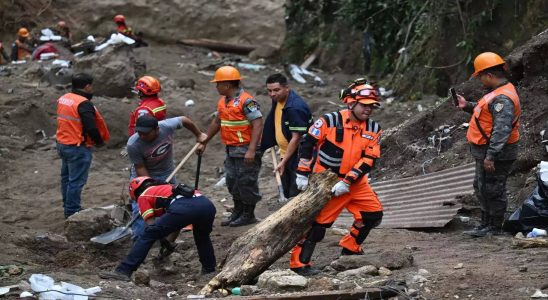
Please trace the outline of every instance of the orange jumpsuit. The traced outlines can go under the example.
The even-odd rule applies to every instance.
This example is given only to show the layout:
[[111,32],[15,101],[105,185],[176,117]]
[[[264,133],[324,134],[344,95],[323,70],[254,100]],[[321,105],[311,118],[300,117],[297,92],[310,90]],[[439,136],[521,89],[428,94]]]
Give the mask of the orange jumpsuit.
[[361,246],[370,230],[379,224],[382,217],[382,205],[374,192],[368,183],[367,174],[374,165],[375,160],[380,157],[380,145],[381,129],[378,123],[370,119],[359,122],[350,120],[351,110],[342,110],[327,114],[315,122],[310,128],[301,147],[299,164],[297,173],[303,175],[321,172],[329,169],[337,174],[342,181],[350,184],[350,192],[337,197],[333,196],[320,212],[307,236],[293,248],[290,263],[290,268],[297,268],[309,265],[310,256],[303,261],[300,256],[303,244],[307,242],[315,243],[323,239],[325,229],[332,225],[345,207],[354,217],[355,221],[348,234],[341,239],[339,245],[353,253],[361,253]]

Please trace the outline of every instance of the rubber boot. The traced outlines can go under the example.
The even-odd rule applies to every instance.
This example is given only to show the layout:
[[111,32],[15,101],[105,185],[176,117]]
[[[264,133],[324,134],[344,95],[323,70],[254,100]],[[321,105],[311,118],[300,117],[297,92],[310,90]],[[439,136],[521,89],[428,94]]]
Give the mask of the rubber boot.
[[230,222],[229,226],[232,227],[244,226],[246,225],[253,224],[257,222],[257,220],[254,216],[254,214],[255,204],[251,205],[243,205],[243,211],[241,215],[235,220],[231,222]]
[[490,219],[488,214],[487,213],[482,211],[480,224],[473,229],[472,230],[464,231],[463,234],[469,235],[474,237],[485,236],[484,232],[487,227],[489,227],[490,223]]
[[221,226],[229,226],[229,224],[237,219],[242,215],[243,211],[243,205],[241,201],[235,200],[234,201],[234,207],[232,212],[230,216],[225,220],[221,222]]
[[341,251],[341,256],[358,255],[364,255],[363,249],[358,252],[354,252],[343,247]]

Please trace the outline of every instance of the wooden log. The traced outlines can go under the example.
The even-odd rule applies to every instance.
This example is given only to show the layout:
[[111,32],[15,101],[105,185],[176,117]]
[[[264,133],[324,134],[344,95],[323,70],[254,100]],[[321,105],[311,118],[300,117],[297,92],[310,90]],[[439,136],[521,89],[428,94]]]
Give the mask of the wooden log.
[[233,53],[247,55],[258,47],[254,45],[234,44],[210,39],[183,39],[176,42],[184,45],[197,47],[201,47],[216,51]]
[[318,213],[331,197],[331,189],[338,179],[334,173],[328,172],[311,174],[308,188],[290,201],[276,212],[272,214],[234,241],[221,264],[222,269],[199,293],[207,295],[220,288],[228,288],[247,283],[263,272],[278,259],[296,245],[310,227]]
[[548,239],[544,238],[536,237],[538,238],[515,238],[511,241],[514,247],[523,248],[536,248],[541,247],[548,248]]

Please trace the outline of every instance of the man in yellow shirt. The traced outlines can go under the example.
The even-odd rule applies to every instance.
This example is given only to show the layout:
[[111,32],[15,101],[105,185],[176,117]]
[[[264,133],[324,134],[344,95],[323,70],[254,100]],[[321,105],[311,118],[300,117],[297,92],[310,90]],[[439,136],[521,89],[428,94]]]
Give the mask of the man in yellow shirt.
[[264,126],[261,144],[261,149],[264,150],[279,145],[281,160],[275,168],[280,173],[285,197],[288,198],[296,196],[299,192],[296,186],[296,172],[298,161],[298,150],[300,139],[307,132],[312,120],[310,109],[306,102],[289,87],[287,79],[284,75],[278,73],[269,76],[266,81],[266,87],[269,95],[272,100],[272,107],[266,119]]

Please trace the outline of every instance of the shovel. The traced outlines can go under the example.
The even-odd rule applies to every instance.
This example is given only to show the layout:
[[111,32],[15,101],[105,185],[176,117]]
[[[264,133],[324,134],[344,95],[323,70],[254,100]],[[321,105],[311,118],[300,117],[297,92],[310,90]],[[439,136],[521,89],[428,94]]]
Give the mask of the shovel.
[[[131,233],[130,228],[139,217],[139,215],[135,215],[126,226],[118,227],[113,229],[108,232],[102,234],[91,238],[90,241],[102,244],[108,244],[115,241],[125,237]],[[166,183],[170,181],[178,171],[196,150],[200,144],[196,144],[189,152],[181,161],[174,170],[168,177],[166,180]],[[198,157],[199,163],[201,162],[201,156]],[[197,176],[196,183],[199,181]]]
[[[282,203],[287,201],[288,200],[284,195],[283,187],[282,185],[280,173],[276,170],[275,172],[275,176],[278,188],[279,196],[278,202]],[[274,147],[272,147],[271,150],[272,159],[273,163],[273,167],[276,168],[277,164],[278,164]]]

